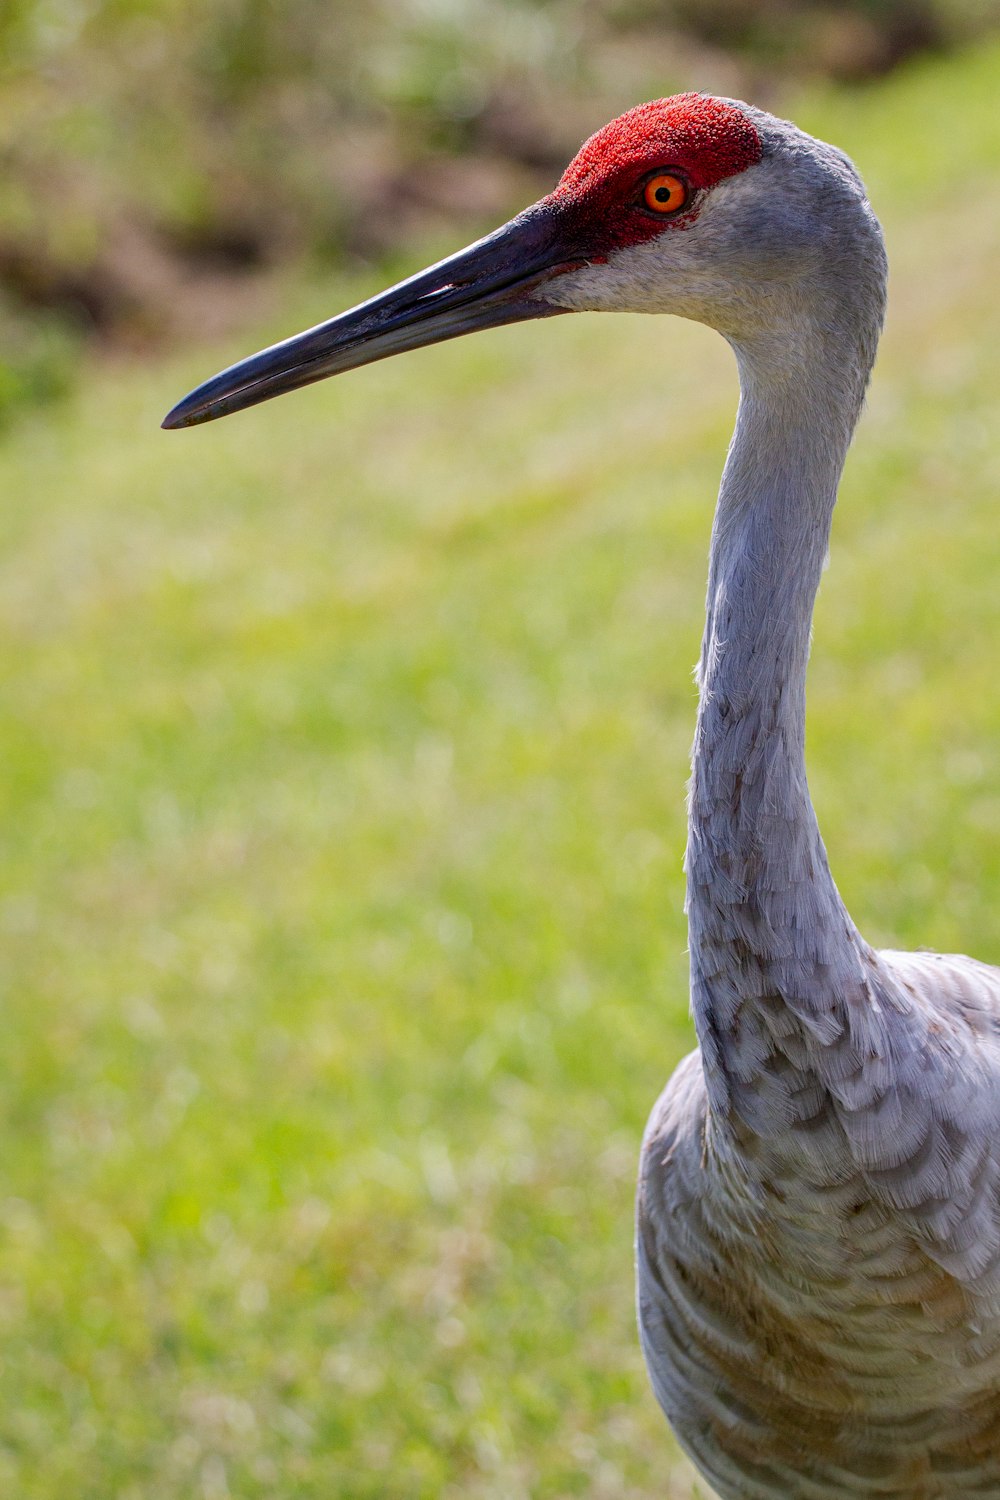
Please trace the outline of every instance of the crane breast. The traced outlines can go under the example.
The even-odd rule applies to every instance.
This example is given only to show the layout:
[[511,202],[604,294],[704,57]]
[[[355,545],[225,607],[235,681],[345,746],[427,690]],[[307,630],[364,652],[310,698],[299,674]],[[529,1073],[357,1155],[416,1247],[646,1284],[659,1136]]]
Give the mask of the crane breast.
[[[654,1390],[681,1444],[725,1500],[762,1500],[791,1495],[812,1497],[889,1496],[934,1500],[1000,1495],[1000,1319],[926,1246],[906,1215],[874,1195],[864,1169],[808,1172],[809,1144],[797,1143],[797,1162],[771,1144],[721,1131],[709,1112],[699,1053],[684,1059],[652,1113],[643,1143],[637,1210],[637,1292],[641,1339]],[[828,1162],[829,1149],[820,1149],[814,1162]],[[839,1129],[831,1103],[829,1129]]]

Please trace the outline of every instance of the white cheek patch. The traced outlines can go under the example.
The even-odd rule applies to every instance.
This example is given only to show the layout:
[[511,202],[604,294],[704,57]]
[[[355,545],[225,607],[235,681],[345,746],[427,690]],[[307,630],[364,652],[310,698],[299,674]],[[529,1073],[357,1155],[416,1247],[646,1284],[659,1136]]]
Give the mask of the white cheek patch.
[[766,160],[716,185],[704,194],[693,217],[665,225],[657,235],[641,243],[613,250],[603,262],[595,262],[553,278],[535,293],[540,299],[568,309],[669,313],[730,329],[735,298],[743,299],[747,292],[745,269],[734,270],[734,250],[742,261],[762,196],[770,191],[766,178],[770,165]]

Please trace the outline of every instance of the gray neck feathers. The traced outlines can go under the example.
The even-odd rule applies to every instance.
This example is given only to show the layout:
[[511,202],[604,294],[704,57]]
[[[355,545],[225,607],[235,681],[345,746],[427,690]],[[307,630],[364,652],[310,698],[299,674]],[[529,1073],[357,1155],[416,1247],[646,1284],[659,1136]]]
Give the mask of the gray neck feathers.
[[699,672],[700,698],[691,783],[687,868],[693,1003],[711,1102],[720,1115],[734,1107],[749,1124],[758,1075],[772,1064],[775,1048],[808,1071],[811,1051],[828,1043],[843,1029],[838,1009],[864,995],[869,951],[855,930],[833,881],[810,799],[804,761],[805,685],[813,605],[826,555],[838,480],[860,407],[877,335],[877,324],[869,337],[832,345],[822,332],[789,340],[769,337],[737,345],[742,400],[725,469],[712,534],[705,634]]

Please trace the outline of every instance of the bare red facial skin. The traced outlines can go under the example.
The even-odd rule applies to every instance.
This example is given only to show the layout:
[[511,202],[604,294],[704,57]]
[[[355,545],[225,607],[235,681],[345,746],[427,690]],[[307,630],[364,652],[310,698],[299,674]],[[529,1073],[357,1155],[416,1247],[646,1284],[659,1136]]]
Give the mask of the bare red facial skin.
[[[611,251],[651,239],[669,227],[684,228],[697,217],[700,194],[723,179],[738,174],[760,160],[763,146],[751,119],[738,107],[710,96],[688,93],[639,105],[606,125],[584,143],[545,202],[558,210],[568,231],[574,222],[580,240],[592,241],[590,259],[601,259]],[[649,173],[662,168],[680,168],[693,189],[691,206],[675,216],[658,217],[641,206],[641,186]]]

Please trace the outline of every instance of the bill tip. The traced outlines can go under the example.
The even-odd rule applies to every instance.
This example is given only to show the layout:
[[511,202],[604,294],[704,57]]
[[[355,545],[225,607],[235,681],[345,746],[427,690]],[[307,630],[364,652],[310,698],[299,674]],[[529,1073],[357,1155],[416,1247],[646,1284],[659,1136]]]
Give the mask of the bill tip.
[[215,413],[199,408],[192,403],[191,397],[185,397],[168,412],[160,424],[163,430],[177,430],[188,428],[210,419]]

